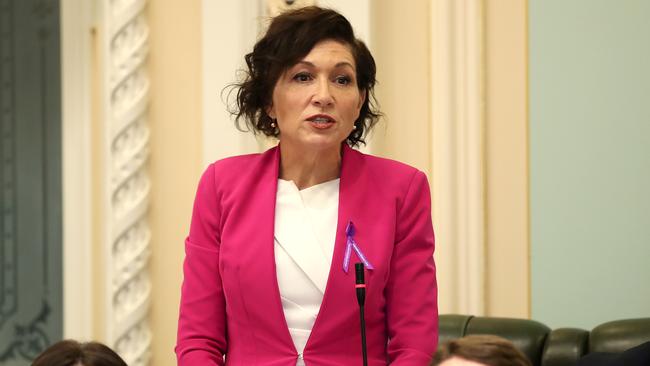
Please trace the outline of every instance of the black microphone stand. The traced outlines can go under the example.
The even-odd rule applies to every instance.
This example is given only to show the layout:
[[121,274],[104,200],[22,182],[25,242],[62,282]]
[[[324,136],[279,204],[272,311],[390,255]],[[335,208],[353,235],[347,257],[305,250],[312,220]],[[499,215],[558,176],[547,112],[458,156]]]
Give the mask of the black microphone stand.
[[355,263],[356,291],[357,300],[359,305],[360,315],[361,337],[362,348],[363,362],[363,366],[368,366],[367,356],[366,335],[366,329],[364,309],[365,299],[365,294],[366,288],[364,276],[364,263]]

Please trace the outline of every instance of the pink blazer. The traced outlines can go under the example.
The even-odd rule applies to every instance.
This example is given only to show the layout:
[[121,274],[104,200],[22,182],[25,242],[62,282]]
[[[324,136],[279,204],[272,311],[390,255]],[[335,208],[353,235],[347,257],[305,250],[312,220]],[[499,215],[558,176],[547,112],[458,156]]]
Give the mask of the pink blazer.
[[[340,185],[337,234],[331,266],[322,304],[303,354],[306,365],[362,365],[358,307],[355,292],[354,262],[358,261],[353,251],[349,274],[342,270],[346,241],[345,226],[352,220],[356,229],[355,240],[375,269],[366,273],[367,290],[366,301],[367,344],[369,365],[428,365],[437,345],[438,332],[437,289],[433,258],[434,240],[430,211],[430,196],[426,177],[422,172],[398,162],[362,154],[344,144]],[[275,147],[264,153],[233,157],[218,161],[209,166],[201,178],[194,206],[190,232],[185,244],[184,280],[182,290],[176,351],[179,366],[232,365],[295,366],[298,357],[285,320],[277,283],[274,253],[274,216],[279,163],[279,148]]]

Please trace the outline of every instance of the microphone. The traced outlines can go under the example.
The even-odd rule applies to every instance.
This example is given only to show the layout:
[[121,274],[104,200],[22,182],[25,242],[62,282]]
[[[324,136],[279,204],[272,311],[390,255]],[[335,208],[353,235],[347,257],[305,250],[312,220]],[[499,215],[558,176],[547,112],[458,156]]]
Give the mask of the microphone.
[[365,296],[366,286],[364,276],[364,272],[365,268],[363,263],[355,263],[355,271],[356,285],[355,283],[357,301],[359,306],[360,315],[361,337],[362,348],[363,362],[363,366],[368,366],[367,356],[366,335],[365,315],[364,312]]

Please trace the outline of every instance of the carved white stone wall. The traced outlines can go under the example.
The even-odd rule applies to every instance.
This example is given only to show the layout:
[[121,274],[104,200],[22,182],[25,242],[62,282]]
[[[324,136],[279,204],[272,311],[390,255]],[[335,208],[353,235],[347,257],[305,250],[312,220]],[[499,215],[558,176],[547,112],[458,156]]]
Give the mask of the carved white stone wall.
[[147,162],[149,151],[149,127],[147,121],[149,82],[146,63],[149,33],[145,11],[146,0],[108,0],[100,2],[102,16],[100,37],[103,44],[102,64],[103,68],[103,106],[104,166],[105,246],[104,250],[106,275],[106,341],[132,366],[148,365],[150,357],[152,333],[147,323],[151,294],[151,283],[147,269],[150,252],[151,233],[146,217],[149,204],[150,181],[147,169]]

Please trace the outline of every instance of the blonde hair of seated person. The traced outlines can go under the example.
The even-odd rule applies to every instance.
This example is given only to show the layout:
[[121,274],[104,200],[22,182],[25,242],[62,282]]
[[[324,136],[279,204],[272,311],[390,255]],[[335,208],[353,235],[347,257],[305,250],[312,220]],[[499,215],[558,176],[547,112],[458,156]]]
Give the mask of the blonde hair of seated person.
[[500,337],[492,335],[470,335],[465,337],[452,340],[441,345],[434,357],[431,366],[531,366],[530,362],[525,355],[514,346],[512,342]]

